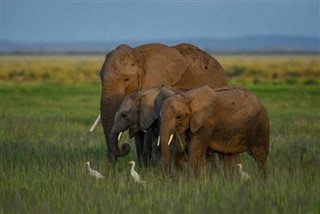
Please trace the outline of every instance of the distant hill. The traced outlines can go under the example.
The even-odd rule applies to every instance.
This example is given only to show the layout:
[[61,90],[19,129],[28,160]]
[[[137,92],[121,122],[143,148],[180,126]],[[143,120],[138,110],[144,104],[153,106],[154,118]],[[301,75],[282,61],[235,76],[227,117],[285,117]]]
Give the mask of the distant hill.
[[151,43],[161,43],[169,45],[173,45],[186,42],[194,44],[205,50],[212,52],[224,52],[228,53],[232,52],[236,53],[247,52],[303,52],[320,53],[320,37],[308,37],[286,36],[246,36],[248,37],[228,38],[197,38],[193,39],[159,40],[124,41],[89,42],[71,42],[37,43],[22,43],[6,40],[1,40],[1,53],[105,53],[121,44],[128,44],[134,47],[142,44]]

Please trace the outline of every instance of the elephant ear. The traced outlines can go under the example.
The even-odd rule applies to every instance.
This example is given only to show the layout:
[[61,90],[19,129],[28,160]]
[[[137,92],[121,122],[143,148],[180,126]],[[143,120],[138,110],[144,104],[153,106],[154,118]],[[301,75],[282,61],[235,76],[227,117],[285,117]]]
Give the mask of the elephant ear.
[[152,46],[147,49],[144,59],[144,67],[145,77],[144,83],[150,86],[158,86],[163,85],[170,86],[175,84],[179,82],[187,70],[188,66],[185,57],[177,50],[173,48],[164,45],[156,44],[152,44]]
[[218,101],[218,96],[214,90],[207,86],[203,86],[203,87],[198,88],[185,93],[185,96],[190,99],[190,108],[191,112],[190,121],[190,128],[192,133],[193,133],[199,130],[204,124],[214,113],[216,109]]
[[149,128],[157,118],[157,117],[154,110],[154,103],[155,99],[158,94],[160,90],[160,87],[155,87],[153,88],[141,93],[139,97],[140,104],[139,105],[139,122],[140,128],[141,130],[145,130]]
[[158,118],[160,118],[160,113],[162,106],[167,98],[168,98],[174,95],[175,93],[175,92],[166,87],[162,87],[159,93],[155,99],[154,104],[154,110],[157,117]]

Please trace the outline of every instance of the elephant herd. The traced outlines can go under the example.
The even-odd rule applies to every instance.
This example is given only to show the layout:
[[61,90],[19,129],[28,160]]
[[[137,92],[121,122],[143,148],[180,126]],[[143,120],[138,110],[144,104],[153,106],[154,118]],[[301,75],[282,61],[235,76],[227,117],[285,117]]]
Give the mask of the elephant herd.
[[130,150],[129,144],[125,143],[119,147],[119,141],[123,132],[128,130],[130,137],[134,136],[138,162],[145,166],[152,165],[162,167],[167,172],[171,166],[180,167],[183,162],[187,161],[191,168],[197,171],[205,169],[207,156],[217,153],[225,166],[230,166],[239,161],[239,154],[245,152],[249,153],[257,163],[262,176],[266,176],[266,159],[268,154],[269,140],[269,120],[267,111],[255,95],[249,91],[238,86],[227,85],[227,75],[217,60],[194,45],[188,44],[181,44],[174,46],[168,46],[160,44],[148,44],[132,48],[127,45],[121,45],[107,55],[100,72],[102,90],[99,116],[91,129],[91,132],[101,120],[107,145],[109,163],[115,164],[118,157],[126,156]]

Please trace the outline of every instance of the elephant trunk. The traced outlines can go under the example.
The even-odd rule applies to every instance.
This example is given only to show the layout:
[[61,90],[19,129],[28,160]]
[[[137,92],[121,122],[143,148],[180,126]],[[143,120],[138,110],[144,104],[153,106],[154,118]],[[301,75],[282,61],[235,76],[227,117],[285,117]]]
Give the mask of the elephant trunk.
[[[114,164],[116,162],[117,158],[123,156],[127,155],[130,150],[130,148],[129,144],[123,144],[121,150],[119,149],[117,141],[117,136],[111,136],[111,131],[114,121],[115,114],[119,107],[124,97],[124,93],[123,95],[119,93],[118,94],[114,93],[110,93],[111,89],[109,88],[115,88],[113,85],[109,84],[103,84],[102,91],[100,107],[101,116],[101,120],[104,132],[105,138],[107,143],[108,155],[109,161]],[[105,92],[108,91],[108,94]],[[103,85],[108,85],[106,86]],[[115,140],[113,139],[116,138]]]
[[170,161],[170,152],[169,143],[171,135],[172,134],[170,128],[166,127],[161,127],[160,132],[160,139],[161,149],[163,165],[164,169],[167,170],[169,169]]
[[[130,145],[127,143],[122,144],[121,149],[120,151],[118,144],[119,134],[122,132],[118,133],[114,131],[111,131],[111,133],[109,139],[109,147],[110,151],[113,156],[112,158],[115,158],[115,161],[117,157],[121,157],[125,156],[129,153],[130,149]],[[112,162],[112,159],[111,160]]]

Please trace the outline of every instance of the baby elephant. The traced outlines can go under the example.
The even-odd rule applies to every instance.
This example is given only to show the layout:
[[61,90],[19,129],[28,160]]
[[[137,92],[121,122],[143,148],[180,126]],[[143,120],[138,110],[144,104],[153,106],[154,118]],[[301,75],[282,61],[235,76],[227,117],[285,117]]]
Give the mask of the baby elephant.
[[[170,135],[177,132],[180,133],[189,130],[191,133],[189,157],[191,167],[196,170],[204,169],[205,164],[205,156],[208,148],[224,154],[238,154],[244,152],[251,154],[258,164],[262,176],[266,176],[266,171],[265,167],[269,144],[269,120],[267,111],[255,95],[246,90],[236,86],[229,86],[217,89],[212,89],[207,86],[193,89],[183,93],[174,95],[166,100],[163,105],[161,111],[161,125],[160,129],[161,145],[165,147],[169,141]],[[163,152],[163,161],[166,161],[166,154]]]

